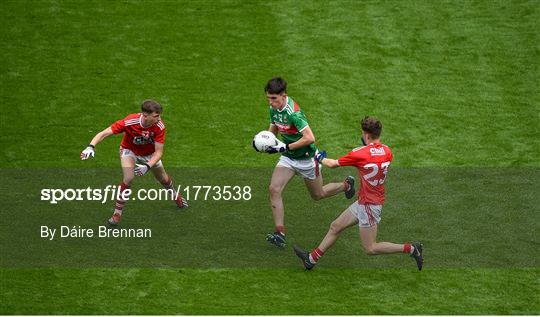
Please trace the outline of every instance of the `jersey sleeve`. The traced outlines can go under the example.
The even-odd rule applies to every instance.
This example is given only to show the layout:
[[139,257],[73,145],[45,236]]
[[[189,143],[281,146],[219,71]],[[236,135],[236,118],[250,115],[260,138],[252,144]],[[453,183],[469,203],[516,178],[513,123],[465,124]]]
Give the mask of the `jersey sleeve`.
[[165,142],[165,129],[161,130],[157,133],[156,134],[154,138],[154,141],[158,143],[164,144]]
[[122,119],[115,122],[110,126],[114,134],[117,134],[125,131],[125,119]]
[[295,126],[299,132],[300,132],[309,125],[305,116],[302,112],[294,112],[290,117],[292,122]]
[[343,156],[338,159],[338,164],[341,166],[358,166],[362,164],[363,158],[360,152],[358,151],[352,151],[345,155]]

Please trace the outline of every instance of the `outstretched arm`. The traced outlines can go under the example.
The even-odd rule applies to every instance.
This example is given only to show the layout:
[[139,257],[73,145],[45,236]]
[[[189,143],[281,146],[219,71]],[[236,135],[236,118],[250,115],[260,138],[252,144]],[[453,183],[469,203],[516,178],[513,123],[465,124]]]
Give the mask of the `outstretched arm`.
[[113,134],[112,128],[110,127],[108,127],[94,136],[95,137],[91,140],[90,145],[94,147],[104,139],[109,136]]
[[326,151],[320,151],[322,152],[318,152],[315,156],[315,159],[320,163],[327,167],[332,168],[338,167],[340,166],[338,160],[327,158],[327,154]]
[[340,166],[338,162],[338,160],[333,159],[329,158],[325,158],[320,162],[325,166],[331,168],[335,168]]
[[109,127],[95,135],[88,146],[83,150],[80,156],[81,160],[85,160],[91,157],[94,157],[94,150],[95,146],[105,138],[113,134],[111,127]]

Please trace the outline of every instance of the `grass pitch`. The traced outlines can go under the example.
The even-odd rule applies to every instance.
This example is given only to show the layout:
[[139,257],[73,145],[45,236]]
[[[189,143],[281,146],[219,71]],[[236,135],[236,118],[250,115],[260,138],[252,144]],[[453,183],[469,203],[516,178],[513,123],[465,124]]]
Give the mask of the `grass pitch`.
[[[539,34],[540,8],[535,1],[491,2],[403,2],[339,1],[335,2],[255,1],[139,2],[3,1],[0,10],[4,23],[0,36],[4,45],[0,75],[2,100],[0,169],[2,196],[0,314],[526,314],[540,314],[538,267],[538,199],[540,154]],[[278,157],[254,154],[249,141],[255,133],[268,127],[263,88],[269,78],[279,74],[289,80],[289,92],[305,111],[319,146],[336,158],[359,143],[358,120],[366,114],[378,116],[384,124],[383,141],[394,149],[395,159],[388,180],[388,201],[381,226],[381,238],[398,241],[412,238],[426,241],[426,270],[417,273],[409,259],[397,256],[371,258],[363,255],[354,230],[349,231],[313,272],[304,272],[290,250],[283,252],[269,248],[262,239],[273,223],[264,193],[270,179],[265,174]],[[103,184],[118,183],[117,136],[98,145],[95,160],[80,162],[77,156],[94,134],[128,113],[137,111],[141,100],[152,97],[164,103],[167,137],[164,161],[178,181],[215,181],[204,171],[213,169],[221,182],[247,181],[258,198],[234,208],[218,203],[194,204],[192,213],[173,214],[166,203],[129,203],[125,221],[133,225],[156,225],[168,244],[156,252],[151,243],[124,242],[105,260],[91,255],[105,255],[107,241],[45,243],[37,238],[40,224],[100,223],[110,214],[110,206],[81,203],[50,205],[39,201],[39,189],[48,186],[83,186],[88,179]],[[336,214],[348,205],[341,197],[314,203],[296,179],[285,198],[286,218],[292,240],[309,247],[317,243]],[[325,171],[325,179],[339,179],[351,170]],[[255,169],[260,176],[245,180],[239,171]],[[153,186],[147,177],[135,186]],[[228,176],[221,172],[228,167],[235,171]]]

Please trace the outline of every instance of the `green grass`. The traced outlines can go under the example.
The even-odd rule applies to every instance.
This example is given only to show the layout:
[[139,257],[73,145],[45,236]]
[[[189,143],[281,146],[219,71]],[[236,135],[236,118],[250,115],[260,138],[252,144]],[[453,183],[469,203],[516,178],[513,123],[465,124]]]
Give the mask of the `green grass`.
[[[156,1],[3,1],[0,5],[2,20],[1,38],[0,93],[2,100],[0,169],[1,217],[0,314],[517,314],[539,314],[538,241],[540,142],[540,34],[540,8],[536,1],[384,1],[271,1],[204,1],[182,2]],[[372,258],[362,254],[355,231],[349,231],[313,272],[303,272],[292,253],[271,249],[261,240],[272,224],[265,192],[276,157],[254,154],[249,141],[255,133],[267,128],[267,109],[262,87],[275,74],[289,81],[289,94],[297,100],[307,116],[320,146],[336,158],[359,143],[358,120],[366,114],[378,116],[384,123],[383,141],[393,148],[395,158],[388,180],[388,198],[379,237],[391,240],[420,239],[426,242],[426,269],[419,274],[410,260],[398,255]],[[128,204],[127,225],[153,225],[158,238],[150,241],[121,241],[106,258],[111,241],[81,240],[46,243],[36,237],[40,225],[99,225],[109,215],[111,204],[65,203],[53,207],[39,200],[39,188],[119,183],[118,136],[99,144],[95,160],[80,162],[78,155],[94,134],[129,113],[138,111],[141,100],[152,97],[164,103],[167,134],[164,162],[179,182],[208,183],[249,182],[257,198],[244,204],[194,203],[190,213],[179,214],[166,202]],[[341,197],[312,203],[299,180],[294,181],[285,197],[287,222],[291,240],[309,246],[317,243],[336,214],[348,205]],[[327,180],[339,179],[352,170],[325,171]],[[154,186],[148,177],[135,186]]]
[[[178,270],[166,269],[126,269],[122,270],[86,269],[52,269],[32,270],[3,270],[1,275],[13,275],[3,286],[3,300],[0,306],[1,311],[19,314],[110,314],[111,310],[118,314],[302,314],[306,313],[339,315],[344,314],[425,314],[536,314],[540,308],[539,303],[530,297],[514,296],[528,289],[537,294],[539,290],[538,280],[531,286],[528,276],[539,273],[538,269],[488,269],[434,270],[404,274],[402,270],[346,269],[320,270],[306,273],[299,270],[269,269]],[[31,306],[17,305],[21,297],[26,297],[29,292],[39,295],[33,298]]]

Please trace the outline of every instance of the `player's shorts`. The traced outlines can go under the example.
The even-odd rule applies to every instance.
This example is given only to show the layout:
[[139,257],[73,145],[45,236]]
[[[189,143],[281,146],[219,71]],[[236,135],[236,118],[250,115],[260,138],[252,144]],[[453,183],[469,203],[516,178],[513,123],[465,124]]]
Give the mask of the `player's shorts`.
[[348,208],[352,214],[359,220],[359,227],[371,227],[379,223],[381,219],[382,205],[361,204],[357,200],[353,203]]
[[314,158],[302,159],[293,159],[285,156],[281,156],[276,166],[282,166],[288,168],[292,170],[297,174],[302,176],[307,179],[312,180],[316,179],[320,174],[321,168],[322,166]]
[[[141,156],[136,155],[133,151],[121,147],[120,150],[120,157],[124,157],[126,156],[133,157],[135,160],[136,164],[141,164],[148,163],[153,155]],[[155,167],[161,167],[162,163],[160,159],[154,166]]]

